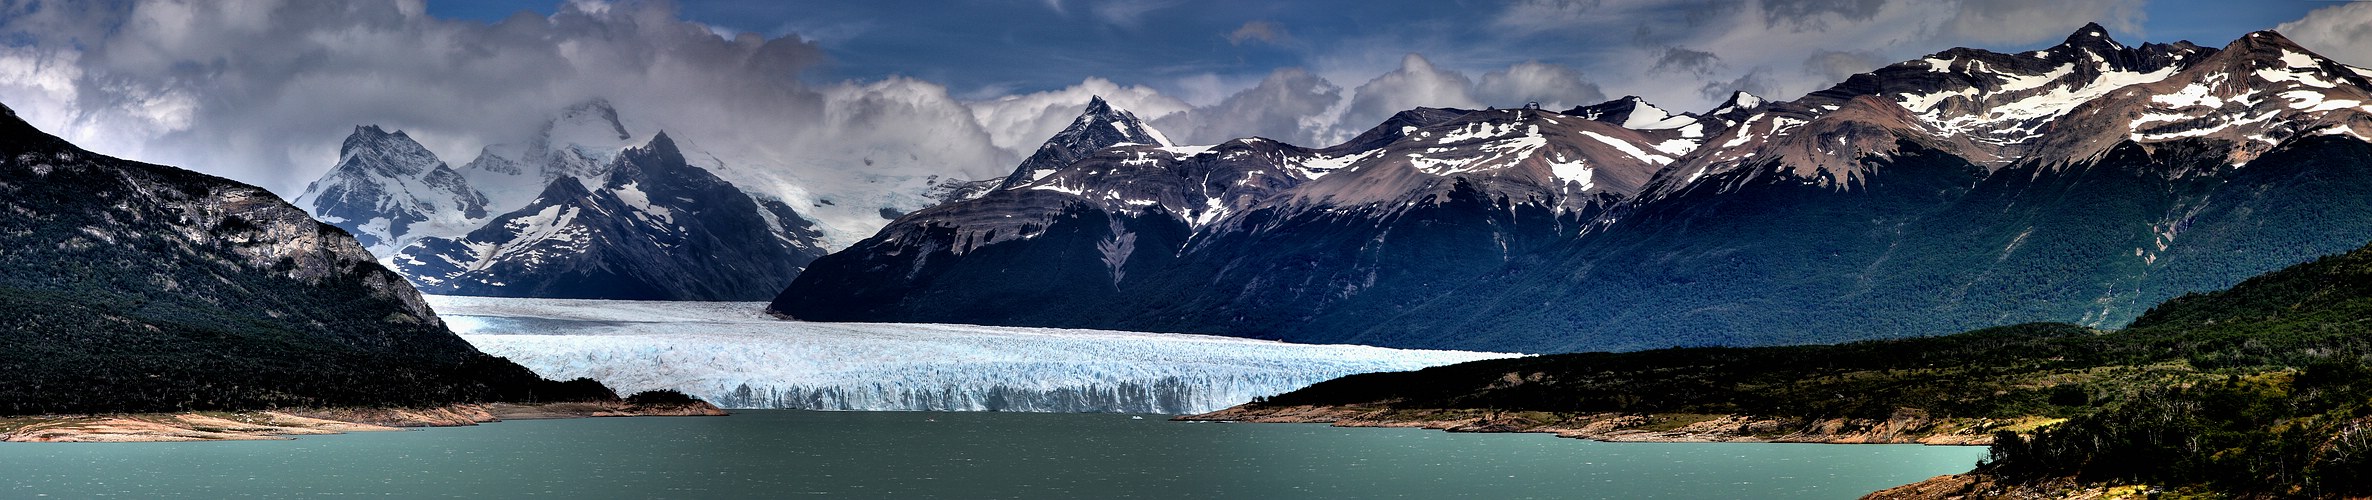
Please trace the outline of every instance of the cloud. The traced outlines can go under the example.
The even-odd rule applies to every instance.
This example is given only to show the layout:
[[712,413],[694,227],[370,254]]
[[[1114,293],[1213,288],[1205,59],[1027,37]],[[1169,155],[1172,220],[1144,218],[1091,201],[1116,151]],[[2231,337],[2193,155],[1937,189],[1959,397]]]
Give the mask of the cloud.
[[2128,33],[2137,32],[2144,17],[2144,0],[2109,0],[2074,2],[2055,0],[1961,0],[1956,15],[1945,22],[1945,32],[1952,38],[1980,43],[2017,43],[2061,38],[2090,22],[2098,22],[2107,27]]
[[[0,29],[12,37],[44,37],[59,25],[123,28],[82,30],[73,41],[20,46],[9,56],[20,62],[47,63],[45,72],[8,76],[6,102],[36,102],[72,95],[66,104],[21,113],[42,126],[109,153],[203,168],[291,195],[334,159],[338,137],[358,123],[380,123],[407,129],[445,154],[473,153],[481,138],[520,135],[542,117],[584,98],[607,97],[656,120],[692,128],[779,127],[773,116],[815,116],[822,96],[798,83],[799,72],[823,59],[821,50],[795,39],[723,38],[660,7],[623,8],[591,3],[567,4],[551,17],[517,16],[492,24],[435,20],[422,14],[418,1],[362,2],[197,3],[157,1],[112,11],[46,12],[47,20],[12,19]],[[26,84],[56,86],[59,79],[71,82],[72,92],[27,89]]]
[[1698,88],[1698,95],[1705,99],[1716,101],[1724,101],[1735,92],[1742,91],[1759,96],[1773,95],[1779,91],[1765,71],[1755,70],[1728,81],[1714,81],[1706,83]]
[[1864,22],[1873,19],[1885,4],[1887,0],[1765,0],[1763,4],[1766,25],[1774,27],[1784,24],[1796,30],[1827,31],[1832,18],[1839,22]]
[[1398,112],[1421,106],[1428,107],[1480,108],[1485,105],[1474,98],[1472,81],[1459,72],[1440,69],[1419,54],[1412,53],[1404,56],[1398,69],[1375,78],[1355,88],[1347,108],[1335,122],[1344,128],[1335,131],[1331,139],[1337,140],[1346,139],[1359,130],[1380,122]]
[[1234,94],[1215,104],[1171,115],[1152,123],[1172,138],[1189,143],[1211,144],[1239,137],[1259,136],[1311,147],[1331,146],[1383,121],[1394,113],[1417,107],[1441,107],[1477,109],[1487,106],[1513,107],[1536,101],[1554,109],[1601,102],[1605,99],[1598,85],[1568,66],[1528,61],[1489,71],[1476,81],[1457,71],[1439,67],[1422,54],[1404,54],[1398,68],[1371,79],[1346,93],[1341,87],[1303,68],[1277,69],[1253,87]]
[[1262,20],[1248,21],[1235,30],[1224,36],[1230,44],[1239,46],[1251,41],[1257,41],[1273,45],[1279,44],[1290,36],[1282,25],[1274,22]]
[[1652,70],[1659,73],[1670,72],[1683,73],[1701,77],[1710,76],[1721,64],[1720,57],[1710,52],[1672,46],[1664,48],[1659,55]]
[[1301,145],[1322,146],[1328,138],[1324,134],[1335,120],[1328,114],[1343,99],[1341,88],[1301,68],[1278,69],[1253,87],[1234,94],[1213,105],[1169,116],[1153,121],[1152,125],[1174,140],[1192,144],[1214,144],[1235,138],[1258,136]]
[[1803,74],[1813,77],[1820,81],[1840,82],[1855,74],[1870,72],[1891,63],[1874,52],[1825,50],[1816,52],[1805,60]]
[[[1019,159],[974,119],[972,110],[935,83],[899,78],[825,85],[803,84],[802,75],[826,59],[821,48],[793,36],[769,39],[746,31],[727,38],[701,24],[684,21],[666,4],[567,3],[547,17],[524,13],[493,23],[442,20],[425,15],[416,0],[374,2],[138,2],[116,9],[12,7],[0,36],[35,42],[0,49],[0,99],[36,125],[99,152],[224,175],[293,197],[334,162],[343,136],[359,123],[404,130],[452,164],[466,162],[488,144],[522,141],[550,115],[591,98],[607,98],[629,119],[714,152],[736,179],[752,180],[761,194],[803,202],[827,196],[839,197],[929,175],[990,176]],[[846,237],[869,231],[883,205],[912,210],[928,200],[882,197],[844,213],[819,215]]]
[[1125,86],[1100,78],[1090,78],[1077,85],[1058,90],[1009,96],[968,103],[974,117],[990,134],[992,143],[1001,148],[1019,152],[1034,152],[1045,140],[1069,125],[1083,110],[1092,97],[1101,96],[1114,106],[1137,115],[1140,119],[1149,121],[1190,109],[1186,103],[1144,86]]
[[1604,102],[1605,95],[1596,84],[1586,80],[1578,70],[1563,66],[1530,61],[1507,68],[1486,73],[1477,82],[1474,96],[1488,104],[1503,107],[1512,107],[1530,102],[1538,102],[1548,109],[1566,109],[1574,106]]
[[1603,4],[1602,0],[1522,0],[1511,5],[1495,18],[1494,25],[1527,33],[1567,28],[1587,23],[1589,16],[1597,11]]
[[2313,10],[2301,19],[2280,24],[2275,29],[2302,46],[2330,58],[2349,64],[2360,66],[2372,66],[2372,2],[2353,2]]
[[2061,2],[2046,0],[1748,0],[1705,2],[1661,2],[1641,0],[1527,0],[1509,4],[1498,12],[1496,26],[1521,35],[1494,42],[1502,46],[1551,43],[1587,47],[1587,62],[1567,63],[1598,77],[1596,83],[1617,94],[1639,94],[1662,105],[1683,109],[1700,109],[1714,105],[1738,87],[1763,89],[1771,98],[1788,99],[1838,83],[1847,75],[1957,46],[2016,50],[2016,45],[2056,41],[2091,20],[2128,33],[2138,31],[2145,18],[2142,0],[2105,0],[2097,2]]
[[1179,0],[1106,0],[1089,7],[1090,12],[1097,18],[1110,24],[1127,27],[1139,26],[1143,18],[1152,12],[1173,7],[1181,3]]

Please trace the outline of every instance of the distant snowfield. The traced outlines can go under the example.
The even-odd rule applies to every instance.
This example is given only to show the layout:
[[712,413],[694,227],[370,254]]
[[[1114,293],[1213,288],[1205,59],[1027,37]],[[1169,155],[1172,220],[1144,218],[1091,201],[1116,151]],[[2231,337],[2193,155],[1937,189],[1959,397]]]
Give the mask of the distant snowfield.
[[778,320],[763,314],[761,302],[674,302],[429,296],[430,304],[461,336],[490,354],[507,357],[551,379],[594,378],[624,393],[655,389],[676,389],[729,408],[790,408],[794,409],[1190,413],[1216,410],[1348,374],[1405,370],[1518,355],[1503,353],[1396,349],[1350,345],[1310,345],[1203,335],[935,324],[817,323]]

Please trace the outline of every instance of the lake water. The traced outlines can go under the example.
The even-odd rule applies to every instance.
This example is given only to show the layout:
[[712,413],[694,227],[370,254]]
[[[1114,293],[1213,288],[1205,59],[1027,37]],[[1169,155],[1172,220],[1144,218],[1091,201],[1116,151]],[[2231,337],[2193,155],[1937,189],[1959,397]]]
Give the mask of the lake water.
[[821,497],[832,498],[1851,498],[1878,489],[1969,469],[1984,453],[1984,448],[1872,445],[1601,443],[1531,434],[1457,434],[1415,429],[1345,429],[1312,424],[1179,423],[1152,416],[1097,414],[745,411],[730,417],[623,418],[501,422],[474,427],[307,437],[294,441],[99,444],[0,443],[0,498],[315,496],[639,498]]

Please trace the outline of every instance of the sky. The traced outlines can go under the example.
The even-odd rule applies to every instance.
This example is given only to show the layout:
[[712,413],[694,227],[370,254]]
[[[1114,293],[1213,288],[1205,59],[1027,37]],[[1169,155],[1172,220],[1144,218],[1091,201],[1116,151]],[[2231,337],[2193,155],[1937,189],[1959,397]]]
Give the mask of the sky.
[[797,202],[937,178],[999,177],[1077,114],[1090,95],[1103,95],[1181,142],[1202,144],[1255,135],[1311,146],[1332,145],[1408,107],[1516,106],[1533,100],[1558,109],[1633,94],[1673,110],[1709,110],[1734,90],[1787,100],[1877,67],[1962,45],[2007,52],[2052,46],[2086,22],[2098,22],[2125,43],[2187,41],[2218,47],[2250,31],[2278,28],[2305,46],[2346,63],[2372,66],[2372,2],[2187,0],[1514,0],[1340,1],[1318,2],[1138,0],[614,1],[574,0],[0,0],[0,101],[37,126],[101,153],[186,167],[259,185],[292,199],[337,160],[339,142],[359,124],[405,130],[456,167],[491,145],[520,142],[553,113],[588,99],[606,99],[627,116],[708,148],[742,169],[769,172],[767,188]]

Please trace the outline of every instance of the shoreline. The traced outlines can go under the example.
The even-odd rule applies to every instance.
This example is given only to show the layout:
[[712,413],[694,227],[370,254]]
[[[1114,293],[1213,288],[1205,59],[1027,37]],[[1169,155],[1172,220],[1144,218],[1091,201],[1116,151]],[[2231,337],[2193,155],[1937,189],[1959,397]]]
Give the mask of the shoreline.
[[[1885,419],[1807,419],[1718,414],[1560,413],[1458,409],[1418,410],[1355,406],[1294,406],[1262,407],[1242,405],[1214,412],[1172,417],[1173,422],[1320,423],[1336,427],[1419,428],[1462,433],[1538,433],[1603,442],[1644,443],[1795,443],[1818,444],[1915,444],[1931,446],[1989,446],[1995,431],[2006,430],[2025,432],[2060,421],[2056,419],[2032,418],[2005,420],[1932,417],[1920,410],[1904,409]],[[2031,498],[2126,498],[2149,487],[2087,487],[2068,482],[2045,485],[2006,485],[1973,471],[1939,476],[1867,493],[1862,500],[1926,500],[2012,497]]]
[[294,436],[342,434],[352,432],[386,432],[428,427],[457,427],[512,420],[658,416],[724,416],[730,413],[704,402],[669,406],[635,406],[622,402],[577,402],[526,404],[502,403],[469,403],[423,408],[340,408],[173,412],[89,415],[45,415],[0,417],[0,442],[74,442],[78,443],[291,440]]
[[2002,430],[2024,431],[2057,422],[2053,419],[2031,418],[2010,420],[1931,417],[1923,411],[1905,409],[1886,419],[1811,419],[1718,414],[1553,413],[1549,412],[1442,409],[1418,410],[1355,406],[1299,406],[1255,407],[1244,405],[1213,412],[1173,417],[1173,421],[1200,421],[1266,423],[1321,423],[1339,427],[1419,428],[1456,432],[1489,433],[1545,433],[1558,437],[1608,442],[1890,444],[1915,444],[1941,446],[1984,446],[1992,444],[1994,432]]

